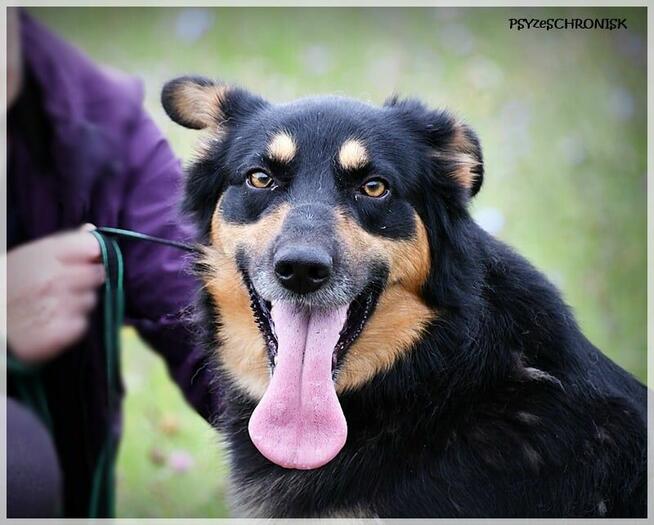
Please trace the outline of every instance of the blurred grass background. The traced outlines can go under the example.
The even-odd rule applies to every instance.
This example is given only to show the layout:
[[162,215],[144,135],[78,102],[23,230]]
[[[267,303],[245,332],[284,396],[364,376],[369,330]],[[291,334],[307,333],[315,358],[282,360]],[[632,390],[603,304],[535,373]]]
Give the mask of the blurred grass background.
[[[646,376],[646,16],[645,8],[492,9],[482,8],[357,9],[305,8],[33,8],[34,15],[98,61],[141,77],[146,85],[146,105],[182,159],[189,159],[196,134],[169,123],[158,103],[162,83],[179,74],[196,73],[236,82],[277,102],[315,93],[339,93],[379,103],[393,93],[417,96],[432,105],[452,108],[478,131],[485,152],[486,180],[472,207],[476,218],[484,227],[519,250],[560,286],[587,337],[610,357],[644,381]],[[132,331],[125,331],[124,370],[127,388],[125,434],[120,455],[118,479],[118,514],[122,517],[193,517],[227,515],[225,496],[227,466],[217,435],[185,405],[158,358],[147,350]],[[583,31],[509,30],[509,17],[627,18],[628,31]]]

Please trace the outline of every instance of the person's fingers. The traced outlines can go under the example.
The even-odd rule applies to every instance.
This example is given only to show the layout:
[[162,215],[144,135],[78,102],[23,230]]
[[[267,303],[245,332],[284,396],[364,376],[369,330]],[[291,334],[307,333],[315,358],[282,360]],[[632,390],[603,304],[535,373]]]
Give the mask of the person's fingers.
[[100,246],[95,236],[86,231],[76,231],[76,232],[64,234],[51,240],[55,243],[55,249],[59,259],[63,262],[73,262],[96,261],[100,259],[101,253]]
[[77,312],[87,313],[93,309],[97,303],[97,293],[94,291],[88,291],[83,293],[77,294],[74,300]]
[[104,283],[105,279],[105,270],[103,265],[98,263],[87,263],[85,264],[71,264],[66,267],[64,279],[69,287],[74,290],[82,290],[95,289]]
[[81,231],[89,232],[97,229],[95,225],[91,223],[84,223],[80,228]]
[[88,328],[89,322],[87,315],[83,314],[78,314],[56,322],[52,329],[50,336],[49,344],[52,348],[57,350],[66,348],[79,340],[86,332]]

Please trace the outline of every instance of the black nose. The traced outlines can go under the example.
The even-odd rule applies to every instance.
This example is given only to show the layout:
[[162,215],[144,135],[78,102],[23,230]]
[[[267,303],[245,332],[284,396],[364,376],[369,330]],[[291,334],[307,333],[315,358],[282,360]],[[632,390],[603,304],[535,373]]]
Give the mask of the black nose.
[[288,246],[282,248],[275,254],[274,263],[275,274],[282,285],[293,292],[304,294],[316,291],[328,281],[332,271],[332,257],[323,248],[314,246]]

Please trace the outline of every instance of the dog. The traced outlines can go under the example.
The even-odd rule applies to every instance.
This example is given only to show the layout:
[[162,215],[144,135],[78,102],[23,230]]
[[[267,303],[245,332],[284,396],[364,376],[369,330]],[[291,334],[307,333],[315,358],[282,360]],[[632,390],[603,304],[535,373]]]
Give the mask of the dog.
[[244,89],[199,77],[182,77],[169,81],[162,90],[162,105],[173,122],[205,132],[186,180],[184,207],[197,226],[202,255],[196,263],[204,284],[201,302],[206,344],[214,359],[225,407],[216,424],[227,440],[231,466],[231,500],[235,515],[255,517],[644,517],[646,513],[646,388],[596,349],[584,336],[554,286],[527,261],[476,225],[467,207],[482,185],[484,168],[479,139],[470,127],[445,110],[431,110],[417,100],[392,98],[380,107],[342,97],[320,96],[274,105]]

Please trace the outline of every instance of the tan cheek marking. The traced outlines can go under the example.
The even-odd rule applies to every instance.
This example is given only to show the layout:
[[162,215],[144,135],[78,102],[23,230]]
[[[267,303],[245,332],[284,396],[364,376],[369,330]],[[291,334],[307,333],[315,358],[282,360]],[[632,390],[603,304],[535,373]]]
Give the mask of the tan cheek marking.
[[268,358],[264,340],[254,320],[250,306],[249,295],[236,265],[234,257],[237,249],[241,247],[247,250],[262,250],[278,232],[289,207],[285,204],[261,218],[255,223],[244,225],[231,224],[224,221],[220,214],[220,200],[213,217],[211,232],[211,246],[205,249],[203,260],[208,269],[203,276],[205,286],[217,307],[216,315],[220,326],[218,336],[222,343],[218,350],[224,368],[233,380],[246,390],[254,398],[258,399],[264,394],[269,382]]
[[204,261],[210,270],[204,277],[205,288],[217,306],[216,319],[219,323],[218,337],[222,344],[217,350],[224,368],[231,378],[255,398],[261,398],[269,381],[268,360],[264,341],[255,323],[249,304],[249,296],[234,261],[218,250],[208,247]]
[[381,295],[376,310],[359,337],[348,351],[337,380],[337,388],[339,392],[359,387],[377,375],[387,370],[420,339],[429,323],[436,317],[437,313],[426,305],[418,294],[429,273],[431,262],[426,229],[419,216],[415,214],[416,233],[412,239],[399,241],[375,236],[365,231],[346,215],[339,213],[337,220],[340,234],[348,246],[349,256],[354,258],[354,264],[368,264],[371,259],[385,259],[390,267],[388,285]]
[[286,132],[280,132],[274,136],[268,145],[267,150],[268,155],[273,159],[283,163],[291,163],[297,152],[297,146],[293,138]]
[[419,340],[427,326],[436,316],[436,312],[427,307],[418,296],[406,290],[400,285],[394,285],[384,291],[378,303],[376,311],[357,340],[346,354],[342,368],[337,380],[337,388],[338,392],[354,389],[364,384],[379,374],[390,369],[395,362]]
[[338,159],[341,167],[346,170],[352,170],[361,168],[365,166],[369,160],[367,151],[364,145],[361,141],[355,139],[351,139],[344,142],[340,149]]
[[431,266],[431,260],[426,229],[418,215],[414,211],[415,234],[411,239],[403,240],[396,240],[373,235],[364,230],[353,219],[341,212],[337,212],[337,229],[347,248],[349,257],[357,264],[367,264],[370,259],[374,258],[386,260],[389,266],[389,285],[398,283],[413,293],[418,294],[429,273]]
[[179,87],[176,91],[174,105],[177,110],[184,119],[191,122],[195,122],[198,127],[203,128],[208,127],[219,128],[224,119],[222,108],[225,101],[225,96],[229,88],[225,85],[200,86],[194,83],[190,82]]

